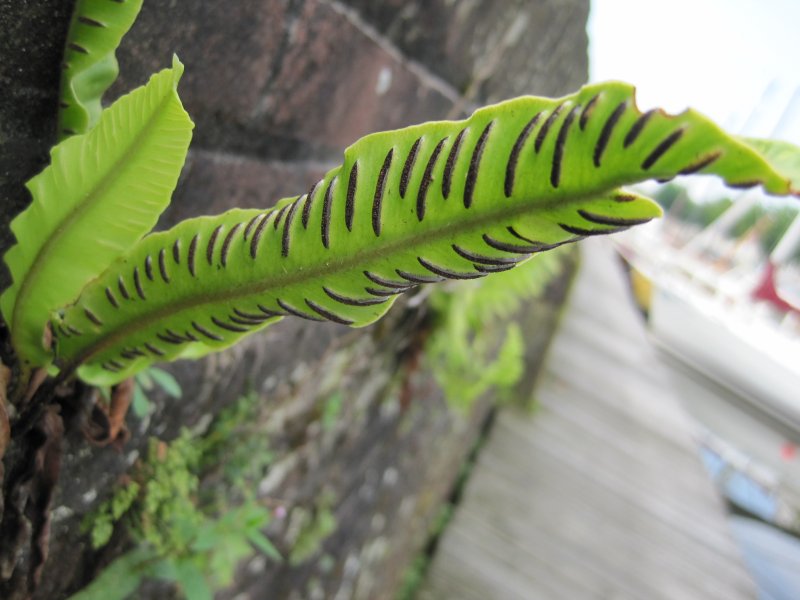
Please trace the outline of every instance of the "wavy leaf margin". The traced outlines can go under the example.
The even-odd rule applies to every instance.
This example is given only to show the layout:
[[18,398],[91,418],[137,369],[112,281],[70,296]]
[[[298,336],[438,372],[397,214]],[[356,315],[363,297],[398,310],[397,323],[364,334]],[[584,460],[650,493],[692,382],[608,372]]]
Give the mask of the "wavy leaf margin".
[[79,374],[90,382],[106,384],[121,380],[153,362],[197,355],[223,348],[286,315],[360,326],[380,318],[398,294],[416,285],[451,278],[474,278],[513,267],[533,254],[590,235],[612,233],[660,215],[660,209],[649,200],[618,187],[648,179],[662,180],[694,173],[716,174],[735,187],[762,185],[771,194],[797,194],[797,187],[751,146],[729,135],[691,109],[673,117],[659,110],[642,112],[636,107],[633,87],[619,83],[588,85],[575,94],[557,99],[523,97],[479,110],[464,121],[438,122],[367,136],[346,150],[343,162],[303,195],[283,200],[269,210],[234,210],[219,216],[187,220],[169,231],[148,236],[101,278],[85,289],[76,305],[53,317],[59,364],[70,370],[85,362]]
[[143,0],[77,0],[68,32],[63,60],[58,119],[58,133],[60,141],[72,135],[85,133],[97,123],[102,111],[101,100],[104,93],[117,77],[119,70],[115,52],[122,38],[132,25],[141,9]]

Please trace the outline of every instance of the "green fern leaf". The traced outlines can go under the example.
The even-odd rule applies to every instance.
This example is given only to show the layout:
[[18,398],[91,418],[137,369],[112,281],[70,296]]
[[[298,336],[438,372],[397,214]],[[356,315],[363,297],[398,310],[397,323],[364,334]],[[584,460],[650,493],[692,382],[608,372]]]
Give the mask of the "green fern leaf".
[[59,107],[59,139],[76,134],[84,133],[95,125],[101,114],[101,96],[118,76],[118,64],[114,53],[124,34],[129,30],[141,8],[142,0],[128,0],[123,2],[104,0],[78,0],[75,5],[65,47]]
[[658,110],[642,114],[635,106],[632,87],[613,83],[588,86],[573,95],[556,100],[524,97],[479,110],[465,121],[432,123],[366,137],[346,150],[343,165],[331,171],[306,194],[284,200],[270,210],[234,210],[222,215],[187,220],[169,231],[150,235],[83,291],[78,302],[53,318],[59,364],[68,371],[84,363],[80,376],[95,383],[113,383],[156,361],[196,355],[224,347],[282,317],[290,315],[357,326],[367,325],[383,315],[397,295],[415,285],[447,279],[469,279],[508,269],[536,253],[592,235],[612,233],[661,215],[656,203],[618,187],[650,178],[665,179],[692,172],[715,173],[732,185],[760,185],[773,194],[791,194],[797,189],[749,146],[727,135],[693,110],[672,117]]
[[152,228],[169,201],[185,157],[191,135],[192,123],[181,104],[175,89],[183,68],[176,58],[174,66],[153,76],[147,85],[118,100],[102,117],[97,126],[86,134],[69,138],[53,149],[51,165],[27,183],[34,200],[12,223],[11,228],[19,242],[4,255],[14,282],[0,297],[0,307],[12,334],[12,342],[22,360],[34,365],[45,365],[52,357],[43,346],[42,337],[51,311],[74,301],[86,283],[97,276]]
[[740,140],[756,150],[769,161],[772,166],[786,178],[796,182],[800,180],[800,152],[797,151],[797,147],[788,142],[777,140],[767,140],[752,138],[743,138]]

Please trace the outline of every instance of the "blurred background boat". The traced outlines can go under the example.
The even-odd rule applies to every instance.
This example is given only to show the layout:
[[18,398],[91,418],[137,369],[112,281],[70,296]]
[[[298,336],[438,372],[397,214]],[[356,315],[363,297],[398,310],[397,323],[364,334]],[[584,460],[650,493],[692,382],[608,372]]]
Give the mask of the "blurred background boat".
[[[628,265],[637,302],[646,314],[653,337],[671,355],[747,399],[756,407],[800,431],[800,211],[790,204],[765,204],[757,192],[747,192],[734,203],[724,200],[706,204],[704,209],[691,208],[686,190],[678,188],[656,194],[668,208],[665,220],[617,237],[617,249]],[[701,231],[692,221],[691,212],[711,214],[728,205],[728,209]]]

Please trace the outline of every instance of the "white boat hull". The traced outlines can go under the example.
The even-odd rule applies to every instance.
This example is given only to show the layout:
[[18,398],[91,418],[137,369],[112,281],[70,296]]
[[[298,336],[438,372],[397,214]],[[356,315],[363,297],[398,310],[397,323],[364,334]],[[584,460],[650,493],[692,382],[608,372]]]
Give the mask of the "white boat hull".
[[662,286],[656,283],[650,314],[651,328],[654,338],[668,351],[687,364],[748,399],[758,407],[781,419],[800,425],[800,341],[778,331],[773,323],[753,312],[745,313],[728,306],[722,306],[717,298],[701,296],[686,286]]

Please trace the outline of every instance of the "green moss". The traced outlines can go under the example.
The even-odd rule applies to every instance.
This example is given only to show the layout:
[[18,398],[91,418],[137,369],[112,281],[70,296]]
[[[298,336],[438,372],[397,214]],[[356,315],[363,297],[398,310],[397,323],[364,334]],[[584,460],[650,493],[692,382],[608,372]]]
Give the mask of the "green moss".
[[[198,439],[185,429],[170,444],[156,439],[150,440],[146,456],[135,468],[131,481],[123,486],[84,521],[95,548],[107,543],[116,527],[124,527],[138,546],[115,561],[87,588],[75,596],[73,600],[126,598],[145,577],[172,581],[189,600],[211,599],[214,589],[230,585],[238,562],[258,551],[275,560],[283,559],[262,531],[270,522],[271,512],[253,496],[252,491],[273,458],[265,436],[258,431],[258,398],[251,393],[221,414],[206,436]],[[118,586],[115,582],[124,566],[127,586]],[[207,490],[202,485],[202,477],[218,479]]]
[[323,542],[337,529],[337,521],[332,509],[335,500],[331,495],[323,494],[317,506],[312,510],[307,510],[299,507],[292,510],[292,522],[299,531],[296,535],[289,557],[290,564],[297,565],[303,562],[321,550]]
[[330,396],[324,403],[321,421],[323,430],[328,431],[335,425],[342,411],[344,398],[341,392],[337,391]]
[[437,324],[426,346],[426,351],[435,376],[451,406],[462,409],[468,408],[475,399],[492,388],[501,398],[510,391],[524,373],[524,332],[514,323],[504,322],[518,310],[524,301],[535,299],[559,271],[562,263],[561,253],[558,249],[537,256],[516,268],[486,279],[461,282],[450,287],[441,286],[431,294],[431,304],[436,314]]

